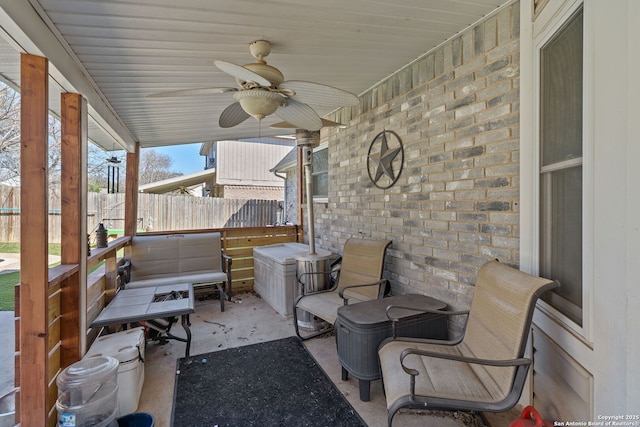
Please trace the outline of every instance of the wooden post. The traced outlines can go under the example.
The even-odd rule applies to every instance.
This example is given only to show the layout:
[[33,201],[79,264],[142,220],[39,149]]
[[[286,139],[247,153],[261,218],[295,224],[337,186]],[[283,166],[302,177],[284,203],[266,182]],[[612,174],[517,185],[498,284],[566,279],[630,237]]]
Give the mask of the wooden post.
[[21,85],[21,177],[21,210],[20,253],[21,257],[20,294],[20,409],[19,415],[20,426],[47,426],[49,405],[48,398],[49,365],[48,352],[48,169],[48,62],[46,58],[21,53],[20,81]]
[[61,289],[61,368],[64,368],[80,359],[86,350],[86,278],[87,242],[87,204],[86,200],[87,184],[87,146],[88,142],[87,127],[87,101],[78,93],[62,93],[61,98],[61,155],[62,159],[61,184],[61,264],[79,264],[78,273],[62,282]]
[[[140,146],[137,142],[134,153],[127,153],[126,162],[126,174],[125,197],[125,214],[124,235],[129,236],[135,236],[137,230],[138,198],[139,168]],[[124,252],[126,257],[130,257],[130,250],[131,246],[126,246]]]
[[135,152],[131,153],[127,153],[126,164],[126,175],[125,198],[125,219],[124,234],[128,236],[134,236],[137,230],[138,200],[139,165],[140,149],[139,142],[136,146]]

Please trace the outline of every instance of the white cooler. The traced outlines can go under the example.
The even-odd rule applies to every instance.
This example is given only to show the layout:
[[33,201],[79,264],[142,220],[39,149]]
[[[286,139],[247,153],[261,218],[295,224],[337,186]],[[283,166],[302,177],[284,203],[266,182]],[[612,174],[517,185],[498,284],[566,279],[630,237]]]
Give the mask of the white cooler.
[[118,396],[119,416],[123,416],[136,411],[144,381],[144,362],[145,336],[143,327],[137,327],[132,329],[99,337],[94,342],[84,358],[99,356],[110,356],[118,359],[119,365],[117,378],[118,388]]

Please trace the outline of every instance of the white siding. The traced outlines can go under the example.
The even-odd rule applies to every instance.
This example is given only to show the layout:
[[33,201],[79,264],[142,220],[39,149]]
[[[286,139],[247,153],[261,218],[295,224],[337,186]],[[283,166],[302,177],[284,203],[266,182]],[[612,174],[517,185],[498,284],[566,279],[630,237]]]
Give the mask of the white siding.
[[[640,147],[638,143],[640,110],[637,101],[640,96],[640,81],[637,77],[637,70],[640,65],[640,51],[637,44],[640,34],[636,23],[640,20],[640,6],[636,0],[610,0],[606,2],[585,0],[585,119],[587,133],[591,139],[590,158],[592,173],[585,185],[584,212],[590,215],[590,226],[585,228],[586,270],[591,285],[586,296],[592,301],[587,320],[591,326],[579,333],[566,327],[553,313],[538,311],[533,321],[554,343],[593,376],[593,414],[584,414],[582,418],[612,415],[636,415],[640,406],[640,389],[637,384],[640,373],[638,358],[640,351],[640,309],[640,287],[637,282],[640,275],[640,229],[638,222],[640,207],[637,184],[640,180]],[[521,269],[535,270],[537,232],[535,225],[535,183],[537,179],[534,162],[535,155],[534,146],[536,100],[534,88],[533,43],[537,23],[531,24],[530,8],[523,3],[521,25],[521,207]],[[534,383],[535,392],[558,396],[563,390],[557,385],[545,390],[537,389]],[[561,0],[551,0],[537,20],[551,13],[555,2],[563,4]],[[567,372],[563,380],[566,385],[573,377]],[[566,410],[563,416],[573,415]]]
[[217,151],[217,185],[236,185],[271,186],[284,187],[284,181],[276,176],[270,171],[291,149],[293,142],[289,140],[284,140],[279,143],[269,139],[269,143],[241,141],[216,141]]

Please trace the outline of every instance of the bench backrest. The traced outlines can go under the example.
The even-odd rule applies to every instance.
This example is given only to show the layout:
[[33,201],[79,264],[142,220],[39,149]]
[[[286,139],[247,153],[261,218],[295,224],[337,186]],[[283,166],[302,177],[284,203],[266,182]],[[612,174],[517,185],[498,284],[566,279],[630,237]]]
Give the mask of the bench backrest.
[[159,278],[179,274],[212,271],[222,271],[221,250],[221,244],[220,233],[215,232],[211,233],[154,235],[137,235],[132,238],[131,249],[131,280],[137,280]]

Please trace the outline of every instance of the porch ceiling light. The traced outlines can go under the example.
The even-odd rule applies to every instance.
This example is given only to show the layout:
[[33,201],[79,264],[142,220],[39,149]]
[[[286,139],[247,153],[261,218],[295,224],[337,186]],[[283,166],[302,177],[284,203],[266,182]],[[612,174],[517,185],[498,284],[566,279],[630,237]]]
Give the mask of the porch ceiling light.
[[252,89],[236,92],[234,95],[234,99],[239,102],[241,107],[246,113],[259,120],[274,113],[279,106],[285,105],[285,99],[278,93],[263,89]]

